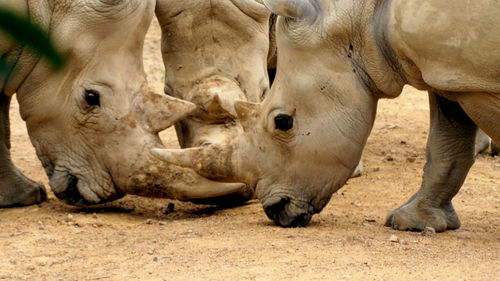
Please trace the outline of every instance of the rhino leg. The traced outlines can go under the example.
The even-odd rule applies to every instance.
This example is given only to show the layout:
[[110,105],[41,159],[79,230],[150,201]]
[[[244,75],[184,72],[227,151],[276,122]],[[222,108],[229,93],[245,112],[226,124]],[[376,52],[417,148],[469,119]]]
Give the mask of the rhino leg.
[[500,147],[493,141],[491,141],[491,155],[494,156],[498,156],[500,153]]
[[10,157],[10,142],[9,107],[11,99],[12,98],[0,93],[0,207],[22,206],[40,203],[46,199],[46,192],[42,184],[32,181],[20,172],[12,163]]
[[438,231],[443,231],[447,229],[455,229],[460,227],[460,221],[453,207],[451,201],[461,187],[474,160],[474,146],[477,127],[458,104],[439,96],[435,93],[429,92],[429,97],[431,113],[430,133],[427,144],[427,161],[425,165],[422,185],[419,191],[412,196],[409,201],[398,208],[389,212],[385,224],[399,230],[422,230],[426,227],[431,227]]
[[490,139],[483,131],[479,129],[477,132],[475,145],[474,154],[476,155],[480,153],[487,153],[490,147]]

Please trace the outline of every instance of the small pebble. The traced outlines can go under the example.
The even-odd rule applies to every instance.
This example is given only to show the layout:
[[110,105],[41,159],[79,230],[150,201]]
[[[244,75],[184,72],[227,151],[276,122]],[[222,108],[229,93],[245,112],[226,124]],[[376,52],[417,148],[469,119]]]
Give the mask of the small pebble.
[[422,236],[430,236],[435,234],[436,232],[436,230],[434,228],[430,227],[425,227],[423,231],[422,232]]
[[68,214],[66,218],[64,220],[65,222],[69,222],[73,220],[73,215],[69,214]]
[[407,157],[406,161],[409,163],[414,163],[416,160],[416,158],[412,157]]
[[153,262],[157,262],[158,261],[158,257],[154,257],[153,260]]
[[167,223],[164,221],[159,221],[159,225],[162,226],[166,225]]
[[365,218],[365,221],[368,222],[376,222],[376,219],[374,218]]
[[399,241],[398,237],[394,234],[392,234],[389,239],[390,242],[394,242],[395,243]]
[[151,219],[147,219],[146,222],[146,224],[153,224],[153,220]]
[[161,208],[161,212],[164,214],[168,214],[174,211],[174,207],[175,207],[174,203],[169,203],[168,206],[164,206]]

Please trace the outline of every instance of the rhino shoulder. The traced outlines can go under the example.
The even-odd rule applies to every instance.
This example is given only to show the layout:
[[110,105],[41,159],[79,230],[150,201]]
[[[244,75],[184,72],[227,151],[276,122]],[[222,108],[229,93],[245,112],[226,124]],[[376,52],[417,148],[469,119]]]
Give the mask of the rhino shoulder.
[[500,36],[492,36],[491,31],[500,29],[500,5],[494,1],[454,1],[453,6],[446,2],[433,0],[422,0],[402,1],[393,1],[390,21],[391,43],[404,61],[409,61],[405,70],[413,77],[421,77],[423,82],[433,88],[449,91],[492,92],[500,92],[500,85],[499,81],[500,73],[500,48]]

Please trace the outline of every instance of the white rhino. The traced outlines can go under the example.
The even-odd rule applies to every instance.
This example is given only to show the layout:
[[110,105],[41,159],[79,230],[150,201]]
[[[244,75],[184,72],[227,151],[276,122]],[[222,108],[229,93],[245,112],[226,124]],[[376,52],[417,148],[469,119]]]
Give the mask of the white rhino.
[[313,214],[321,211],[336,190],[343,186],[356,166],[373,125],[378,99],[398,97],[405,83],[429,92],[431,125],[427,149],[427,157],[421,189],[404,204],[389,213],[386,224],[396,229],[422,229],[428,226],[440,231],[460,227],[460,222],[451,201],[460,188],[474,160],[474,142],[478,126],[499,144],[500,138],[500,47],[500,16],[499,1],[373,0],[265,0],[266,5],[279,16],[277,26],[278,61],[276,79],[270,92],[261,104],[236,103],[236,110],[246,132],[227,145],[217,145],[181,150],[154,150],[158,156],[169,162],[197,169],[199,173],[221,179],[242,181],[254,186],[268,216],[282,226],[306,225]]
[[71,204],[85,204],[100,203],[120,197],[127,193],[149,196],[189,199],[221,195],[239,190],[245,185],[236,183],[215,183],[200,176],[191,170],[167,165],[150,154],[150,149],[162,145],[157,133],[195,110],[194,104],[170,97],[157,95],[148,91],[142,61],[143,44],[145,35],[154,14],[156,0],[88,0],[84,1],[38,0],[2,0],[2,4],[26,16],[49,32],[52,39],[67,59],[66,65],[62,70],[54,71],[45,61],[25,47],[16,45],[4,37],[0,37],[0,54],[13,65],[9,75],[0,79],[1,118],[0,135],[2,139],[0,147],[0,206],[27,205],[45,200],[45,191],[42,185],[29,180],[10,162],[9,151],[10,146],[8,113],[11,96],[16,93],[22,117],[26,122],[30,138],[50,180],[50,186],[57,197]]
[[[166,72],[165,81],[165,94],[195,103],[197,107],[196,111],[189,117],[176,124],[177,133],[181,147],[193,147],[210,144],[222,144],[228,142],[243,133],[238,123],[234,105],[236,100],[259,102],[269,89],[269,80],[267,72],[267,62],[269,57],[272,65],[274,50],[270,45],[270,11],[260,2],[255,0],[211,1],[188,0],[184,1],[170,0],[158,0],[156,12],[162,31],[162,54]],[[197,202],[223,204],[237,204],[249,198],[252,193],[252,189],[245,189],[242,193]]]

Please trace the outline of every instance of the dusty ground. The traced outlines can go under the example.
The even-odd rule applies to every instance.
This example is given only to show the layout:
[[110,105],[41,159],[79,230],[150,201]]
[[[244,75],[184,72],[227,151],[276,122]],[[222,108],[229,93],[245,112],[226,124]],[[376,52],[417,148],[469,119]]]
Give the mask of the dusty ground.
[[[225,210],[168,200],[150,199],[128,196],[121,200],[103,206],[87,209],[79,209],[59,203],[51,193],[48,201],[38,206],[0,210],[0,280],[221,280],[409,280],[500,280],[500,159],[479,156],[462,189],[454,200],[463,224],[460,230],[425,236],[415,232],[395,232],[383,226],[386,213],[405,201],[420,185],[428,123],[428,112],[426,94],[409,88],[399,99],[380,101],[378,118],[364,154],[366,172],[362,177],[353,179],[335,195],[321,214],[314,216],[310,225],[306,228],[286,229],[274,226],[266,217],[258,201],[253,201],[243,207]],[[25,127],[19,117],[17,104],[12,104],[12,156],[15,163],[29,176],[48,185],[47,180],[26,134]],[[163,69],[159,49],[159,30],[155,25],[149,33],[145,53],[147,74],[153,88],[161,93]],[[177,146],[174,132],[170,130],[163,135],[169,147]],[[167,214],[162,213],[170,203],[175,204],[174,211]],[[391,234],[396,235],[401,242],[390,242]]]

